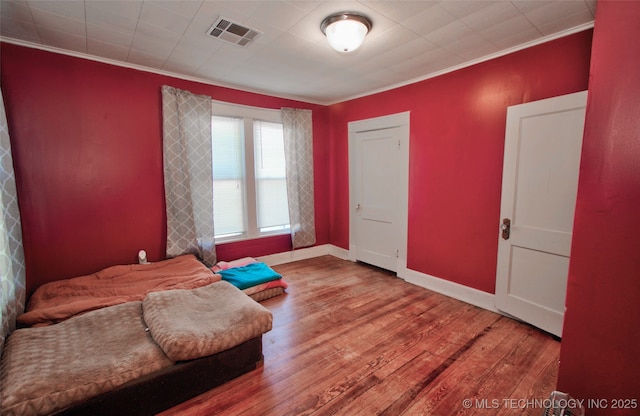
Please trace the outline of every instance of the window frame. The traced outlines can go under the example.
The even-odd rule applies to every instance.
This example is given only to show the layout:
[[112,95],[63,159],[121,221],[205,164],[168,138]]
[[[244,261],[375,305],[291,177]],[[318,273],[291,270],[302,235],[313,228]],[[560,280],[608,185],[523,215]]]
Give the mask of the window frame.
[[241,234],[215,238],[216,243],[223,243],[248,240],[280,235],[290,234],[290,227],[266,232],[261,232],[258,227],[257,196],[257,188],[255,170],[255,155],[253,122],[255,120],[282,124],[282,114],[280,109],[272,109],[235,104],[212,100],[212,115],[218,117],[242,118],[244,135],[243,150],[244,161],[243,165],[245,188],[245,202],[246,212],[244,213],[245,219],[246,231]]

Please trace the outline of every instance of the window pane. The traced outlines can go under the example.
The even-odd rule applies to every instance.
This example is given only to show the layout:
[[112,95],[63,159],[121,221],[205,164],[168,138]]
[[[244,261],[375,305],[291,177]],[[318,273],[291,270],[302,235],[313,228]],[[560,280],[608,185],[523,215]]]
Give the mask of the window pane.
[[287,197],[284,149],[283,128],[281,123],[276,123],[260,121],[254,121],[254,130],[255,167],[258,221],[258,228],[262,232],[279,230],[289,228],[289,217]]
[[220,237],[243,234],[246,230],[245,223],[245,187],[243,163],[243,124],[242,119],[225,117],[212,117],[213,173],[214,185],[214,218],[215,236]]

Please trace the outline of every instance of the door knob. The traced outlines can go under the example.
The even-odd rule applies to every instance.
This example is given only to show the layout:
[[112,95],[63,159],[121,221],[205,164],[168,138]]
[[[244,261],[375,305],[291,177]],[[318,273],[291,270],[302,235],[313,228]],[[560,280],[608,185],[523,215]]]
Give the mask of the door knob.
[[502,231],[502,238],[507,241],[510,237],[510,232],[511,220],[508,218],[504,218],[502,221],[501,227],[500,227]]

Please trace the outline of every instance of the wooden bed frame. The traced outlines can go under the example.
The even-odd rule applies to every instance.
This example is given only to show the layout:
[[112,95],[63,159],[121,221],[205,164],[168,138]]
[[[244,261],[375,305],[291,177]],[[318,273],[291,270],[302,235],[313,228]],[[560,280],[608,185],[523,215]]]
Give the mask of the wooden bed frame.
[[188,361],[179,362],[172,366],[132,381],[123,385],[116,389],[55,413],[56,416],[101,415],[117,415],[134,414],[138,416],[152,415],[172,407],[261,366],[263,361],[262,348],[262,335],[237,346],[210,356]]

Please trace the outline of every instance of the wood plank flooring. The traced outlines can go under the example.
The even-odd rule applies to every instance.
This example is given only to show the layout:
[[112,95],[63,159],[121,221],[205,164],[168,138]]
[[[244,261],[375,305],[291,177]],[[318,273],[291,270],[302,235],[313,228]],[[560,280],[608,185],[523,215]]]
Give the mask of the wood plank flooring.
[[530,326],[407,283],[389,272],[365,265],[325,256],[317,258],[275,266],[289,284],[288,293],[262,302],[274,315],[273,329],[263,337],[264,366],[167,411],[161,415],[421,415],[540,415],[544,412],[541,403],[555,389],[560,345],[553,337]]

